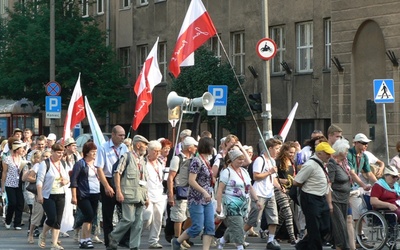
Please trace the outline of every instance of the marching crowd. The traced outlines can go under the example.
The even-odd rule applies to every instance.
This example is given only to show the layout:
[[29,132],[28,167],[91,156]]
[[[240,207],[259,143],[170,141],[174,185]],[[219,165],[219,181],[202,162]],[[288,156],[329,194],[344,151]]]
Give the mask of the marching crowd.
[[[169,139],[150,140],[138,134],[131,139],[126,137],[124,128],[118,125],[113,127],[110,140],[98,147],[90,140],[83,145],[82,152],[78,152],[74,138],[57,141],[55,133],[33,139],[31,129],[15,129],[12,137],[1,141],[1,184],[4,224],[7,229],[22,230],[22,216],[24,209],[29,211],[28,232],[28,244],[37,244],[41,249],[50,244],[52,250],[65,249],[60,245],[59,236],[67,236],[71,230],[81,249],[94,248],[94,243],[104,243],[107,249],[117,249],[121,244],[133,249],[140,249],[142,229],[149,229],[148,248],[157,249],[164,247],[159,243],[161,230],[165,226],[165,235],[173,250],[188,249],[194,244],[189,240],[201,235],[203,249],[210,249],[213,245],[222,250],[225,244],[232,243],[240,250],[247,246],[246,237],[260,237],[266,239],[266,249],[279,249],[283,234],[296,249],[322,249],[323,245],[330,244],[336,249],[356,249],[358,240],[364,240],[363,231],[354,230],[354,225],[369,204],[374,208],[390,209],[400,215],[399,205],[396,201],[400,193],[399,180],[400,158],[396,155],[387,166],[367,150],[369,139],[362,133],[355,135],[351,142],[342,137],[342,128],[332,124],[328,129],[326,138],[320,130],[315,130],[302,149],[298,142],[293,141],[283,142],[279,136],[265,140],[266,149],[258,145],[258,156],[253,155],[253,147],[243,145],[235,135],[229,135],[221,139],[219,147],[215,146],[210,132],[204,131],[197,137],[189,129],[181,130],[176,148]],[[396,147],[400,153],[400,142]]]

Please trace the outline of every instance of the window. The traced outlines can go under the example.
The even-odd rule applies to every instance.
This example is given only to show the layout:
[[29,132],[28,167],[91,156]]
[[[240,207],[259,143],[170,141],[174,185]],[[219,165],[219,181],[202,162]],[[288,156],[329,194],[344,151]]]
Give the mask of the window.
[[141,6],[148,5],[148,0],[138,0],[138,5]]
[[129,80],[130,76],[131,67],[130,56],[130,48],[128,47],[124,47],[119,49],[119,59],[121,63],[121,74]]
[[278,27],[271,27],[270,30],[270,38],[276,42],[277,46],[277,52],[275,56],[271,61],[271,73],[279,73],[283,72],[283,68],[281,64],[284,61],[286,49],[286,42],[285,31],[284,26],[280,26]]
[[325,67],[326,69],[330,69],[331,67],[331,19],[329,18],[324,20],[324,24],[325,40]]
[[297,41],[297,72],[311,72],[313,67],[312,63],[313,63],[313,22],[303,22],[305,23],[300,23],[296,25]]
[[137,73],[136,75],[138,76],[146,60],[148,53],[148,49],[147,45],[140,45],[142,46],[138,46],[137,51]]
[[0,0],[0,15],[2,15],[6,13],[6,8],[8,8],[8,0]]
[[166,2],[166,0],[154,0],[155,3],[162,2]]
[[89,0],[82,0],[82,17],[88,17],[89,15]]
[[158,46],[158,60],[159,68],[163,77],[162,81],[166,82],[167,78],[167,48],[166,43],[159,43]]
[[97,14],[104,14],[104,0],[97,0]]
[[233,47],[232,61],[235,71],[238,75],[244,75],[245,73],[245,36],[244,32],[236,32],[238,33],[233,33],[232,40],[232,49]]
[[[215,36],[210,39],[210,49],[214,54],[214,56],[220,60],[221,60],[221,46],[220,44],[217,36]],[[221,37],[220,34],[219,36]]]
[[120,0],[120,5],[121,9],[125,9],[130,8],[130,0]]

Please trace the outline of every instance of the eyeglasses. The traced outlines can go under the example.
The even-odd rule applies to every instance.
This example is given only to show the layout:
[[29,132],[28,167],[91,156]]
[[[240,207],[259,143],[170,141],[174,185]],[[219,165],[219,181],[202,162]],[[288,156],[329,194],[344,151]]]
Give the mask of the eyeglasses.
[[363,145],[368,145],[368,142],[358,142]]
[[399,179],[399,176],[395,175],[391,175],[392,178],[395,179]]

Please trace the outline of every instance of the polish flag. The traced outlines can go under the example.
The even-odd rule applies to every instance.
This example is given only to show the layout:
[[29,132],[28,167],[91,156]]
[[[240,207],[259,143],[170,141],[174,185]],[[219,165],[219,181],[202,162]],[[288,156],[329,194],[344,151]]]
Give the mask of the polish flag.
[[132,123],[132,127],[135,131],[149,111],[149,107],[152,102],[152,91],[156,85],[160,83],[162,79],[162,75],[160,71],[157,59],[157,53],[158,43],[159,37],[157,40],[149,54],[146,60],[135,84],[134,88],[137,98],[133,121]]
[[169,66],[170,72],[177,78],[180,73],[180,66],[194,66],[194,51],[198,48],[217,33],[213,23],[201,0],[192,0],[188,9],[175,46]]
[[298,103],[296,102],[294,106],[289,114],[289,115],[281,129],[279,133],[279,134],[282,138],[282,139],[284,142],[287,136],[294,119],[298,107]]
[[93,139],[93,141],[97,147],[98,148],[100,148],[105,141],[105,139],[99,125],[93,112],[89,104],[87,97],[85,95],[85,108],[87,115],[89,125],[92,133]]
[[85,109],[80,82],[80,73],[79,75],[69,104],[68,111],[64,124],[64,127],[63,140],[66,140],[67,138],[71,137],[71,130],[80,122],[85,118]]

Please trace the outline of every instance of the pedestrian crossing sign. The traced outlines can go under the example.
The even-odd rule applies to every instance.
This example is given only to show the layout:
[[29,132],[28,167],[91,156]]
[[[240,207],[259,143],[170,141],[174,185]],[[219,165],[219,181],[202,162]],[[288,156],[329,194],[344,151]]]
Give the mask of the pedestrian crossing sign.
[[374,89],[374,102],[377,103],[393,103],[395,102],[395,98],[394,93],[395,95],[394,86],[394,80],[392,79],[376,79],[373,81]]

